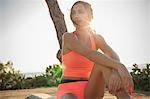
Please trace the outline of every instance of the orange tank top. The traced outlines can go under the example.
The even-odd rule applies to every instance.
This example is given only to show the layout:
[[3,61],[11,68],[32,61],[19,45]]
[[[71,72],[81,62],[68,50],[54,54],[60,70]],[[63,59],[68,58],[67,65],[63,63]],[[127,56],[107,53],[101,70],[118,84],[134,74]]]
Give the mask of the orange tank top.
[[[62,60],[63,72],[63,76],[70,77],[74,77],[85,78],[89,78],[90,75],[93,67],[94,63],[86,58],[87,57],[82,56],[74,51],[70,51],[70,52],[64,55],[62,55]],[[92,47],[92,50],[96,50],[96,44],[93,36],[90,32],[90,39]],[[74,37],[77,39],[78,39],[75,32],[73,32]]]

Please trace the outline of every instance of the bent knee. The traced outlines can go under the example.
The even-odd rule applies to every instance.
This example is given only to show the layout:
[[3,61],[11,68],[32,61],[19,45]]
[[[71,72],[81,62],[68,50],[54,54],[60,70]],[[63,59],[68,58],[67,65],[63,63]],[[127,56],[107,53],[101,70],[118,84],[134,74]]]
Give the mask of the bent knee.
[[61,99],[77,99],[77,96],[73,95],[75,94],[70,93],[66,93],[59,98]]

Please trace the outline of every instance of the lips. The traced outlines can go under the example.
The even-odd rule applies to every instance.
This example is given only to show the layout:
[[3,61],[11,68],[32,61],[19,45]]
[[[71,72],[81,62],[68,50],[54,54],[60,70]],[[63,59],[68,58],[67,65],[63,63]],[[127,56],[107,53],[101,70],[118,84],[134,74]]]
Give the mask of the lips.
[[82,21],[78,19],[75,19],[73,22],[73,23],[78,24]]

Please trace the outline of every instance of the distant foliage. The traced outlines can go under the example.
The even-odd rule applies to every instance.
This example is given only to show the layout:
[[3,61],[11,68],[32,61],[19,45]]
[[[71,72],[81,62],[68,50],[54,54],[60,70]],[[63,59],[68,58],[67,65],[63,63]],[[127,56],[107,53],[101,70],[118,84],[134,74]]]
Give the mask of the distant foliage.
[[0,63],[0,90],[21,89],[33,88],[40,87],[46,87],[57,86],[59,83],[61,78],[62,72],[61,65],[55,64],[51,66],[50,64],[46,69],[45,73],[41,75],[33,77],[27,77],[26,79],[25,75],[24,75],[18,71],[15,71],[13,67],[13,63],[10,61],[9,60],[6,64],[2,63]]
[[25,78],[26,77],[19,72],[20,71],[15,71],[13,67],[12,69],[13,63],[10,61],[9,60],[6,64],[2,63],[0,63],[0,90],[9,89],[21,89],[23,85],[22,81],[23,82]]
[[[17,89],[23,89],[41,87],[45,87],[58,86],[58,85],[60,82],[62,74],[62,66],[60,64],[56,64],[50,65],[47,67],[46,68],[45,73],[41,74],[42,75],[31,77],[27,77],[26,79],[25,75],[24,75],[18,71],[15,71],[13,67],[13,63],[10,61],[8,61],[8,62],[4,64],[5,63],[0,63],[0,90]],[[133,67],[132,72],[130,72],[133,78],[134,82],[134,88],[135,90],[146,91],[150,91],[150,64],[145,64],[145,67],[142,69],[141,70],[137,64],[133,64]]]
[[133,78],[134,84],[134,86],[135,90],[144,91],[150,91],[150,64],[146,64],[144,68],[143,69],[139,69],[139,66],[136,64],[133,65],[134,69],[133,67],[131,74]]

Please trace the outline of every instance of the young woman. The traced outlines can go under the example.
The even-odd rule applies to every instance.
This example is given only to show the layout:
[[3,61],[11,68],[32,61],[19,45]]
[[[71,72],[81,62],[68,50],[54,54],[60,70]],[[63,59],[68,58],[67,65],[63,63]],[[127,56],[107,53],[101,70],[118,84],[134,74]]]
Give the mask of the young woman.
[[[63,72],[61,84],[58,85],[57,99],[98,99],[103,98],[105,85],[108,86],[109,91],[114,94],[119,98],[124,99],[128,99],[130,98],[128,93],[132,91],[133,85],[132,77],[131,76],[123,64],[119,61],[119,57],[118,56],[108,44],[107,44],[102,36],[97,34],[91,29],[90,24],[91,21],[93,17],[93,14],[91,6],[88,2],[78,1],[73,4],[73,5],[71,9],[70,17],[75,27],[76,28],[74,32],[70,33],[64,33],[63,37],[62,52],[62,58]],[[96,50],[100,49],[103,53],[102,53]]]

